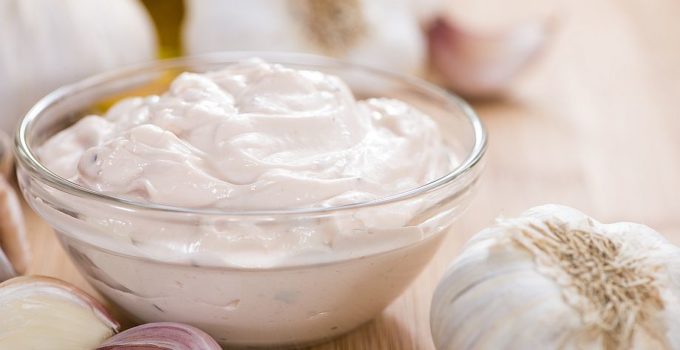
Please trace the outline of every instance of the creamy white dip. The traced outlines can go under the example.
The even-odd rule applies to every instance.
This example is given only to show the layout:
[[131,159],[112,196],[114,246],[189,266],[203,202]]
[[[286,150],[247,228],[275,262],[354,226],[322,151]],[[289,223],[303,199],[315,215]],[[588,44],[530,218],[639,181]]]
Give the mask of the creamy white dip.
[[445,174],[453,166],[437,126],[429,117],[406,103],[394,99],[378,98],[357,101],[345,83],[337,77],[314,71],[298,70],[254,59],[229,66],[222,70],[203,74],[182,73],[163,95],[126,99],[116,104],[102,117],[88,116],[48,140],[40,149],[41,160],[53,171],[66,178],[103,193],[166,205],[193,208],[213,208],[233,210],[280,209],[333,206],[367,201],[415,188]]

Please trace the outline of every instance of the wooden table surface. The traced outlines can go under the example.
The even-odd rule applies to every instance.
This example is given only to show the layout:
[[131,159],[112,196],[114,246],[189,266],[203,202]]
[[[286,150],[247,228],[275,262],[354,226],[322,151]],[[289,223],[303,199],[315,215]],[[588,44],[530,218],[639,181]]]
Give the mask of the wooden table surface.
[[[433,349],[429,330],[428,311],[432,291],[447,264],[457,253],[466,239],[501,215],[516,215],[528,207],[546,203],[560,203],[576,207],[603,221],[634,221],[647,224],[665,234],[674,242],[680,243],[680,5],[677,0],[612,0],[568,1],[557,2],[558,30],[541,60],[516,81],[510,97],[504,100],[473,104],[487,126],[490,134],[486,171],[482,177],[478,194],[466,214],[454,228],[436,257],[414,284],[375,321],[344,337],[314,349]],[[26,207],[28,227],[35,258],[29,273],[56,276],[91,290],[65,255],[49,227]],[[496,1],[504,6],[512,6],[512,1]]]

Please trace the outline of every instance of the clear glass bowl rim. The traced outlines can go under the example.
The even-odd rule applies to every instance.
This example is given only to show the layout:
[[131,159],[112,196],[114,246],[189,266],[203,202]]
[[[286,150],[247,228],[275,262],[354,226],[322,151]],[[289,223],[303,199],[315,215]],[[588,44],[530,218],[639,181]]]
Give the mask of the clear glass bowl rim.
[[[80,197],[106,202],[121,207],[134,210],[151,210],[169,213],[229,216],[254,216],[311,215],[385,205],[411,198],[437,190],[463,177],[481,161],[487,148],[487,132],[482,122],[470,106],[460,97],[421,79],[364,65],[327,57],[308,54],[273,52],[224,52],[153,61],[129,66],[98,74],[75,83],[63,86],[50,93],[38,101],[21,120],[16,133],[14,145],[14,152],[19,163],[34,177],[63,192]],[[338,206],[267,210],[245,210],[231,211],[203,208],[184,208],[130,200],[98,192],[72,182],[56,174],[43,165],[28,143],[27,138],[31,125],[52,105],[90,88],[114,82],[121,77],[182,67],[224,63],[229,64],[249,57],[259,57],[274,63],[325,67],[359,69],[368,73],[399,81],[428,94],[447,100],[461,110],[471,125],[474,135],[474,146],[457,167],[443,176],[421,186],[402,192],[372,200]]]

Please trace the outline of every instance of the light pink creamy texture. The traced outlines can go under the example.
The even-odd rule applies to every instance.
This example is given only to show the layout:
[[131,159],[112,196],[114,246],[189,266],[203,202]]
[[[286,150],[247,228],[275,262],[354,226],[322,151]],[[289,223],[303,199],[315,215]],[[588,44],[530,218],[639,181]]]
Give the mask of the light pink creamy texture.
[[103,116],[88,116],[48,140],[40,149],[40,159],[53,171],[66,178],[100,192],[142,201],[187,208],[212,208],[232,211],[323,207],[367,201],[415,188],[441,176],[451,169],[452,163],[437,126],[429,117],[404,102],[387,98],[373,98],[357,101],[345,83],[336,77],[319,72],[293,69],[252,58],[220,70],[203,74],[184,73],[175,79],[167,92],[159,96],[130,98],[117,103]]
[[[48,168],[66,178],[99,192],[138,201],[179,207],[231,211],[327,207],[368,201],[415,188],[451,171],[454,162],[435,121],[411,106],[396,99],[376,98],[357,101],[346,84],[337,77],[319,72],[293,69],[253,59],[228,66],[222,70],[203,74],[183,73],[173,81],[168,91],[162,95],[126,99],[111,107],[104,116],[88,116],[49,139],[39,150],[39,156]],[[106,244],[110,250],[159,260],[208,266],[268,267],[336,261],[388,250],[421,240],[427,234],[407,223],[429,203],[406,201],[385,208],[379,207],[348,213],[328,215],[322,221],[290,216],[265,223],[243,220],[225,224],[210,221],[192,225],[166,220],[155,222],[133,212],[97,223],[110,239],[116,239],[116,245]],[[85,234],[85,240],[98,237]]]

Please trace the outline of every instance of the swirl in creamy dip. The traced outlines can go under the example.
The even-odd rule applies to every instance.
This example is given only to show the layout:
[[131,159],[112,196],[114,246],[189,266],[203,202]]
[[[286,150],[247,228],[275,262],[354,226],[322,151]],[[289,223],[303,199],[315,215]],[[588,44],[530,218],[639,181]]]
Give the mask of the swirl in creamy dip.
[[418,187],[443,175],[452,169],[452,160],[435,122],[412,106],[395,99],[375,98],[357,101],[345,83],[337,77],[319,72],[293,69],[253,59],[231,65],[222,70],[203,74],[184,73],[175,79],[167,92],[161,95],[126,99],[111,107],[104,117],[88,116],[49,139],[39,150],[39,156],[47,167],[59,175],[102,193],[159,204],[190,208],[211,208],[228,210],[283,209],[333,206],[367,201]]

